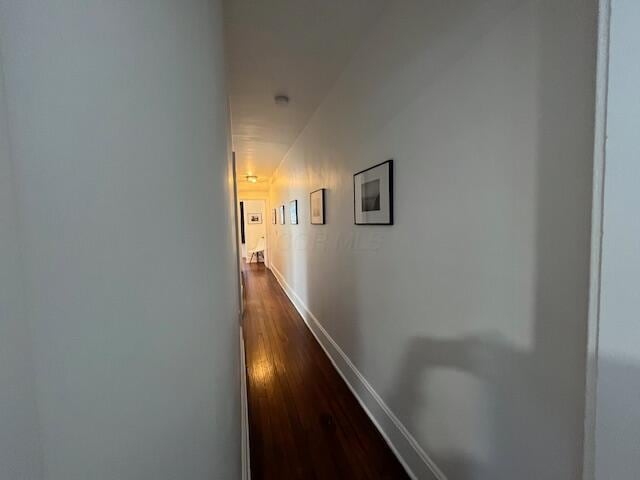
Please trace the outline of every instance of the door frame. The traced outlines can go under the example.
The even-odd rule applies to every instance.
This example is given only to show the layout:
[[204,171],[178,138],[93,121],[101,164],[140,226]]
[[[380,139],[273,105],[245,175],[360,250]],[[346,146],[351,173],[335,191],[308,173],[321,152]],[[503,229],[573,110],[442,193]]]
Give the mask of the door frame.
[[587,338],[585,366],[585,393],[583,434],[583,463],[582,480],[595,480],[596,432],[596,416],[598,380],[598,356],[600,317],[603,221],[604,209],[604,194],[606,154],[608,84],[609,62],[609,40],[611,0],[598,0],[595,109],[594,122],[594,143],[591,230],[591,239],[588,316],[587,321]]
[[[253,201],[263,201],[264,203],[265,209],[263,217],[263,221],[265,225],[265,247],[264,264],[266,268],[271,269],[270,250],[270,234],[271,216],[270,211],[271,211],[269,198],[265,197],[261,194],[259,195],[243,194],[238,197],[236,204],[236,211],[238,211],[240,202]],[[242,259],[241,254],[239,251],[239,258]],[[243,223],[244,219],[242,219]]]

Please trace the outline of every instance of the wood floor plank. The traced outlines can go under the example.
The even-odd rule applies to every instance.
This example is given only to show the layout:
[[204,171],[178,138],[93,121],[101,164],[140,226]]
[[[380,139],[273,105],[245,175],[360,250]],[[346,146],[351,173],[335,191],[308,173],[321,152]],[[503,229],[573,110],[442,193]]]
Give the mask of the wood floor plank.
[[252,480],[325,479],[399,480],[409,478],[398,461],[329,360],[269,270],[261,264],[244,264],[246,307],[243,322],[246,357]]

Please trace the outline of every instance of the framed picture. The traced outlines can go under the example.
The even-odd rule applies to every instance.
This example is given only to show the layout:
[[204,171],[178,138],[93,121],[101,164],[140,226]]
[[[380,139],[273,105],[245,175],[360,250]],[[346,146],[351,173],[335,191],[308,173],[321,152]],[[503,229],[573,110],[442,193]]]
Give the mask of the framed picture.
[[282,225],[286,224],[285,223],[285,207],[286,206],[282,205],[280,207],[279,223]]
[[325,189],[323,188],[318,190],[311,192],[310,197],[310,202],[311,224],[316,225],[321,225],[325,224],[324,201],[325,203]]
[[247,216],[247,223],[250,224],[262,224],[262,213],[248,213]]
[[274,207],[274,209],[272,209],[272,224],[276,224],[277,222],[277,211]]
[[389,160],[354,174],[354,223],[357,225],[393,225],[394,220],[393,215],[393,160]]
[[290,218],[290,222],[293,226],[294,225],[298,224],[298,217],[297,200],[294,200],[289,202]]

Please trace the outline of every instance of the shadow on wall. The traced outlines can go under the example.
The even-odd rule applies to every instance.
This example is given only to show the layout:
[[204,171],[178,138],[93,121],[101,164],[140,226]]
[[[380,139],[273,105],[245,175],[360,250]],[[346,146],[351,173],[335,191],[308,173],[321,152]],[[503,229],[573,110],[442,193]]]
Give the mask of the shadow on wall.
[[[582,46],[575,44],[578,34],[563,39],[567,10],[584,2],[576,0],[559,5],[550,0],[534,2],[539,31],[537,113],[538,117],[536,208],[536,270],[533,347],[526,350],[517,349],[497,330],[451,339],[416,337],[409,341],[397,371],[396,381],[384,396],[391,408],[410,429],[429,411],[428,396],[419,387],[426,384],[424,377],[437,374],[443,369],[471,376],[487,387],[485,430],[489,454],[485,460],[460,452],[431,452],[428,444],[423,446],[450,480],[473,479],[481,480],[514,479],[531,480],[580,478],[582,464],[582,432],[583,428],[590,223],[591,169],[584,166],[592,161],[592,146],[583,138],[575,145],[568,145],[565,138],[567,125],[577,124],[581,131],[588,132],[593,113],[593,105],[583,102],[584,92],[592,88],[593,78],[584,78],[584,70],[595,72],[595,36],[592,58],[581,57],[582,63],[566,59]],[[640,389],[640,370],[632,365],[610,362],[604,368],[611,369],[614,376],[629,379],[634,396]],[[575,96],[557,84],[569,85],[567,78],[577,78]],[[580,20],[584,28],[595,28],[595,10],[594,17]],[[555,9],[566,10],[563,14],[554,17]],[[467,318],[473,318],[475,312],[469,310]],[[640,429],[635,424],[636,439]],[[487,298],[487,303],[500,300]]]
[[[547,393],[553,372],[543,371],[545,367],[543,358],[515,351],[504,342],[496,332],[485,337],[469,337],[459,340],[443,341],[424,339],[414,339],[405,355],[401,371],[408,372],[399,378],[388,398],[390,405],[409,404],[409,409],[403,412],[403,420],[409,425],[415,424],[418,412],[428,410],[430,406],[417,387],[421,377],[442,368],[455,370],[472,375],[488,385],[492,395],[490,400],[489,423],[492,427],[492,435],[486,440],[494,453],[490,461],[482,462],[467,455],[451,454],[438,458],[437,464],[449,479],[480,479],[487,480],[519,478],[527,480],[573,478],[580,478],[579,466],[570,476],[560,476],[552,470],[561,461],[557,443],[544,439],[563,439],[562,425],[566,422],[566,415],[574,416],[583,410],[579,408],[563,413],[547,403]],[[598,412],[599,424],[608,428],[599,428],[600,434],[596,462],[599,474],[597,478],[616,472],[615,478],[635,478],[640,450],[637,440],[640,436],[640,424],[634,416],[640,384],[640,363],[604,357],[598,365],[604,381],[599,384],[600,406],[605,405]],[[558,391],[558,395],[566,394],[570,399],[573,393],[568,386],[564,392]],[[625,385],[626,391],[620,391],[620,385]],[[581,457],[577,456],[574,460],[579,463]]]
[[[487,328],[483,313],[505,312],[494,305],[510,301],[509,275],[521,282],[519,258],[507,258],[513,264],[489,273],[501,275],[499,284],[490,295],[457,306],[452,294],[443,318],[421,317],[422,325],[485,326],[486,331],[448,338],[414,334],[402,347],[390,387],[378,393],[414,436],[426,418],[442,414],[429,401],[443,392],[428,391],[434,383],[424,381],[445,371],[455,383],[457,374],[472,378],[483,393],[472,399],[483,412],[480,426],[465,426],[455,418],[455,405],[448,409],[443,430],[451,433],[450,451],[432,444],[435,434],[427,432],[419,441],[450,480],[550,480],[579,478],[582,454],[590,221],[592,147],[588,140],[592,131],[593,105],[584,99],[593,97],[593,78],[585,77],[585,72],[595,72],[595,9],[589,0],[495,0],[448,2],[404,0],[390,4],[394,15],[386,32],[392,45],[382,60],[374,56],[356,75],[348,71],[331,105],[319,111],[336,121],[323,133],[338,161],[319,171],[338,171],[342,180],[308,179],[304,186],[327,186],[327,212],[332,229],[306,229],[309,235],[294,246],[292,235],[299,226],[291,226],[278,238],[274,256],[288,250],[292,257],[282,273],[295,287],[297,293],[366,376],[377,374],[371,360],[380,361],[364,338],[374,326],[366,323],[364,303],[394,295],[401,300],[427,298],[422,291],[414,298],[398,286],[385,251],[366,250],[367,235],[386,227],[353,227],[352,210],[337,205],[352,205],[350,154],[361,154],[358,143],[379,134],[383,123],[394,120],[451,66],[467,56],[474,45],[499,24],[510,22],[513,10],[526,9],[527,20],[536,24],[521,35],[535,35],[536,50],[530,53],[537,77],[529,123],[521,127],[533,145],[524,164],[531,165],[531,231],[523,234],[535,237],[532,272],[533,286],[517,286],[531,302],[500,323],[520,334],[525,327],[533,332],[522,347],[514,344],[506,331]],[[511,231],[523,224],[508,216],[526,209],[496,209],[497,225],[506,227],[490,237],[515,242],[523,233]],[[395,226],[380,235],[387,247],[401,230],[419,232],[421,226],[398,207]],[[465,427],[481,432],[482,456],[455,447]],[[383,273],[389,290],[367,291],[367,263]],[[471,261],[480,254],[478,247],[460,240],[457,262]],[[478,153],[478,160],[516,169],[521,165],[509,156],[496,163],[491,150]],[[428,9],[446,8],[451,9],[451,22],[425,26],[423,20],[435,22]],[[465,267],[436,272],[459,289]],[[382,320],[402,328],[404,319],[391,317],[397,312],[375,311]],[[397,195],[411,195],[414,202],[420,192],[396,189],[397,206],[410,203]],[[420,264],[411,271],[423,273],[430,267],[422,255],[407,261]],[[300,222],[308,222],[308,203],[305,196],[299,203]],[[361,76],[379,77],[381,82],[354,86]],[[514,142],[502,131],[492,139],[495,143]],[[509,109],[483,112],[488,122]],[[499,199],[517,202],[518,196],[509,191]],[[611,367],[626,375],[633,373],[626,365]],[[505,102],[516,101],[508,96],[519,89],[500,93]],[[418,276],[408,288],[424,289]],[[336,105],[355,105],[343,115]],[[281,195],[288,196],[293,189],[281,184]],[[478,261],[466,270],[485,268],[486,264]],[[454,197],[447,191],[439,200],[447,203]],[[450,218],[459,212],[439,206]],[[567,22],[574,17],[576,23],[567,32]],[[499,51],[491,60],[503,64]],[[491,202],[481,199],[478,206],[486,208]],[[592,18],[575,17],[592,11]],[[592,38],[593,46],[585,45],[585,38]],[[392,89],[400,95],[384,95]]]

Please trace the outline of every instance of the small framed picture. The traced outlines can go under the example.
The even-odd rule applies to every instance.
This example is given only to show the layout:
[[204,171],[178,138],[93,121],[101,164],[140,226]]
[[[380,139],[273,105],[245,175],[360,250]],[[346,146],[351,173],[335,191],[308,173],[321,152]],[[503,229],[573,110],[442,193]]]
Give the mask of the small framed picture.
[[290,222],[293,226],[298,224],[298,217],[297,200],[293,200],[289,202],[290,218]]
[[279,223],[282,225],[286,224],[285,223],[285,206],[283,205],[280,206],[279,219]]
[[311,224],[316,225],[325,225],[324,201],[325,203],[325,189],[323,188],[318,190],[311,192],[310,197],[310,202]]
[[272,209],[272,224],[276,224],[277,222],[277,211],[274,207],[274,209]]
[[354,221],[356,225],[393,225],[394,220],[393,215],[393,160],[389,160],[354,174]]
[[248,213],[247,216],[247,223],[250,224],[262,224],[262,213]]

